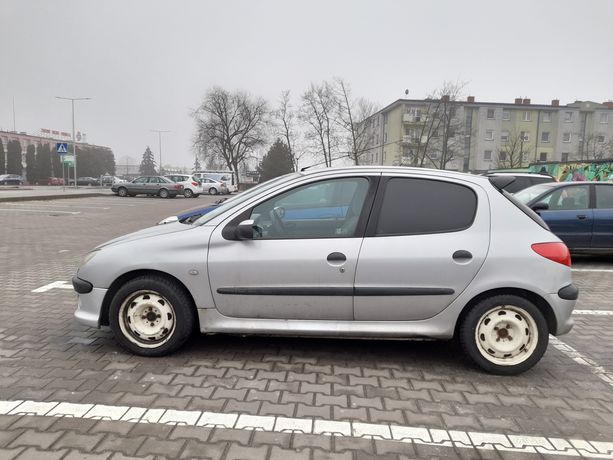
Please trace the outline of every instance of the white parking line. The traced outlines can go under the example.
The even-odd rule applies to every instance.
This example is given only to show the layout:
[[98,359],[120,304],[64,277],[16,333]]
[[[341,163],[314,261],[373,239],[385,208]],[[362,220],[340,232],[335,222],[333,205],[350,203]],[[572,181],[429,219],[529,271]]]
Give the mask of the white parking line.
[[73,288],[72,284],[66,281],[56,281],[43,286],[42,286],[31,291],[33,293],[40,293],[49,291],[49,290],[57,288],[62,289],[73,289]]
[[613,310],[574,310],[573,313],[575,315],[587,315],[606,316],[613,316]]
[[570,269],[574,272],[605,272],[610,273],[608,272],[613,272],[613,269],[578,269],[572,268],[574,269]]
[[15,212],[13,211],[22,212],[33,212],[52,213],[56,213],[69,214],[76,215],[81,213],[82,212],[72,211],[64,211],[51,209],[45,210],[28,209],[12,208],[13,209],[7,208],[0,208],[0,211],[8,211]]
[[595,457],[613,459],[613,442],[593,441],[536,436],[435,429],[419,427],[392,425],[384,423],[369,423],[269,416],[259,416],[244,414],[165,409],[150,409],[139,407],[60,402],[44,402],[28,400],[0,400],[0,415],[64,417],[99,420],[120,421],[138,424],[153,423],[167,425],[177,425],[285,433],[299,433],[331,436],[376,439],[453,448],[464,448],[488,451],[495,450],[499,451],[564,456]]
[[576,350],[556,337],[550,335],[550,343],[558,350],[574,361],[586,367],[594,374],[609,385],[613,387],[613,374],[608,371],[597,363]]
[[21,203],[17,203],[9,202],[8,205],[14,206],[37,207],[42,207],[65,208],[73,208],[92,209],[96,209],[109,210],[109,207],[94,206],[82,205],[71,205],[49,204],[39,204]]

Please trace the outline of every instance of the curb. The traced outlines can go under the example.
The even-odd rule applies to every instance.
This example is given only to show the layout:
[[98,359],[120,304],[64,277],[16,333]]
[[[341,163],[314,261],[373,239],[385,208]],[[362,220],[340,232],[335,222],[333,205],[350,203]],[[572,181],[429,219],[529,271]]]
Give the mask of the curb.
[[23,196],[5,197],[0,197],[0,202],[7,202],[30,201],[43,201],[60,199],[81,198],[85,197],[106,196],[113,196],[113,194],[105,193],[97,192],[99,193],[91,192],[90,193],[70,194],[48,195]]

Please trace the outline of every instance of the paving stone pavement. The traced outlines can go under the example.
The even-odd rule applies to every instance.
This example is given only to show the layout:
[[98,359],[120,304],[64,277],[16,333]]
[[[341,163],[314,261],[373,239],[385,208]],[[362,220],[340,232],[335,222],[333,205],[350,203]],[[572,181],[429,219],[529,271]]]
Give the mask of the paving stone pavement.
[[[30,292],[52,282],[70,280],[86,251],[109,239],[147,226],[181,210],[212,201],[206,196],[196,200],[100,197],[45,202],[46,206],[29,202],[11,206],[46,212],[0,211],[4,224],[0,229],[0,272],[3,294],[0,298],[0,401],[18,400],[99,405],[182,411],[249,415],[274,419],[278,417],[425,428],[442,432],[475,433],[613,442],[613,388],[584,366],[552,346],[535,369],[513,378],[486,375],[468,366],[453,342],[353,340],[225,336],[194,336],[180,352],[165,358],[144,358],[130,355],[117,346],[108,330],[83,327],[73,321],[76,295],[69,290],[56,288],[37,293]],[[15,414],[0,416],[0,458],[284,458],[537,458],[559,454],[511,452],[353,437],[205,427]],[[579,315],[573,332],[559,339],[611,372],[613,368],[610,350],[613,343],[613,316]],[[577,309],[613,310],[607,293],[613,279],[611,272],[578,272],[573,275],[582,292]],[[608,259],[575,258],[576,268],[613,269]],[[589,445],[580,453],[598,453]],[[59,214],[57,210],[71,210],[80,214]]]

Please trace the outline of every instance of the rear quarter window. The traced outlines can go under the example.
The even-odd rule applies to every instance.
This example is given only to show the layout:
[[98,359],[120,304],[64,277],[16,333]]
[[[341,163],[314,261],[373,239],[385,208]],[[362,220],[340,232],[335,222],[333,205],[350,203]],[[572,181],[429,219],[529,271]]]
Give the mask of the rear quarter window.
[[451,182],[438,180],[407,178],[390,178],[386,184],[375,232],[375,236],[410,235],[461,231],[470,227],[474,220],[477,208],[477,197],[475,193],[470,187]]

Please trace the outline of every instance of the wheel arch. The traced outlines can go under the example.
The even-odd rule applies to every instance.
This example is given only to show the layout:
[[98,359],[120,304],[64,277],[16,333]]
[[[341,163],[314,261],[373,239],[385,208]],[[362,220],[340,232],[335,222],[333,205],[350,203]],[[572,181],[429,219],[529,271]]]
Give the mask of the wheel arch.
[[162,277],[175,283],[181,288],[191,301],[191,308],[193,309],[195,316],[195,326],[199,329],[199,320],[195,301],[192,295],[183,282],[172,275],[162,271],[147,269],[143,269],[139,270],[134,270],[123,274],[113,281],[106,293],[102,305],[100,320],[100,324],[107,326],[109,325],[109,309],[112,299],[121,287],[126,283],[141,276],[152,275]]
[[454,331],[454,336],[457,337],[459,328],[468,312],[476,305],[483,300],[487,298],[502,295],[513,295],[525,298],[530,301],[543,313],[550,333],[557,331],[557,320],[554,311],[548,302],[541,296],[529,290],[518,288],[496,288],[481,293],[474,297],[465,305],[457,319]]

